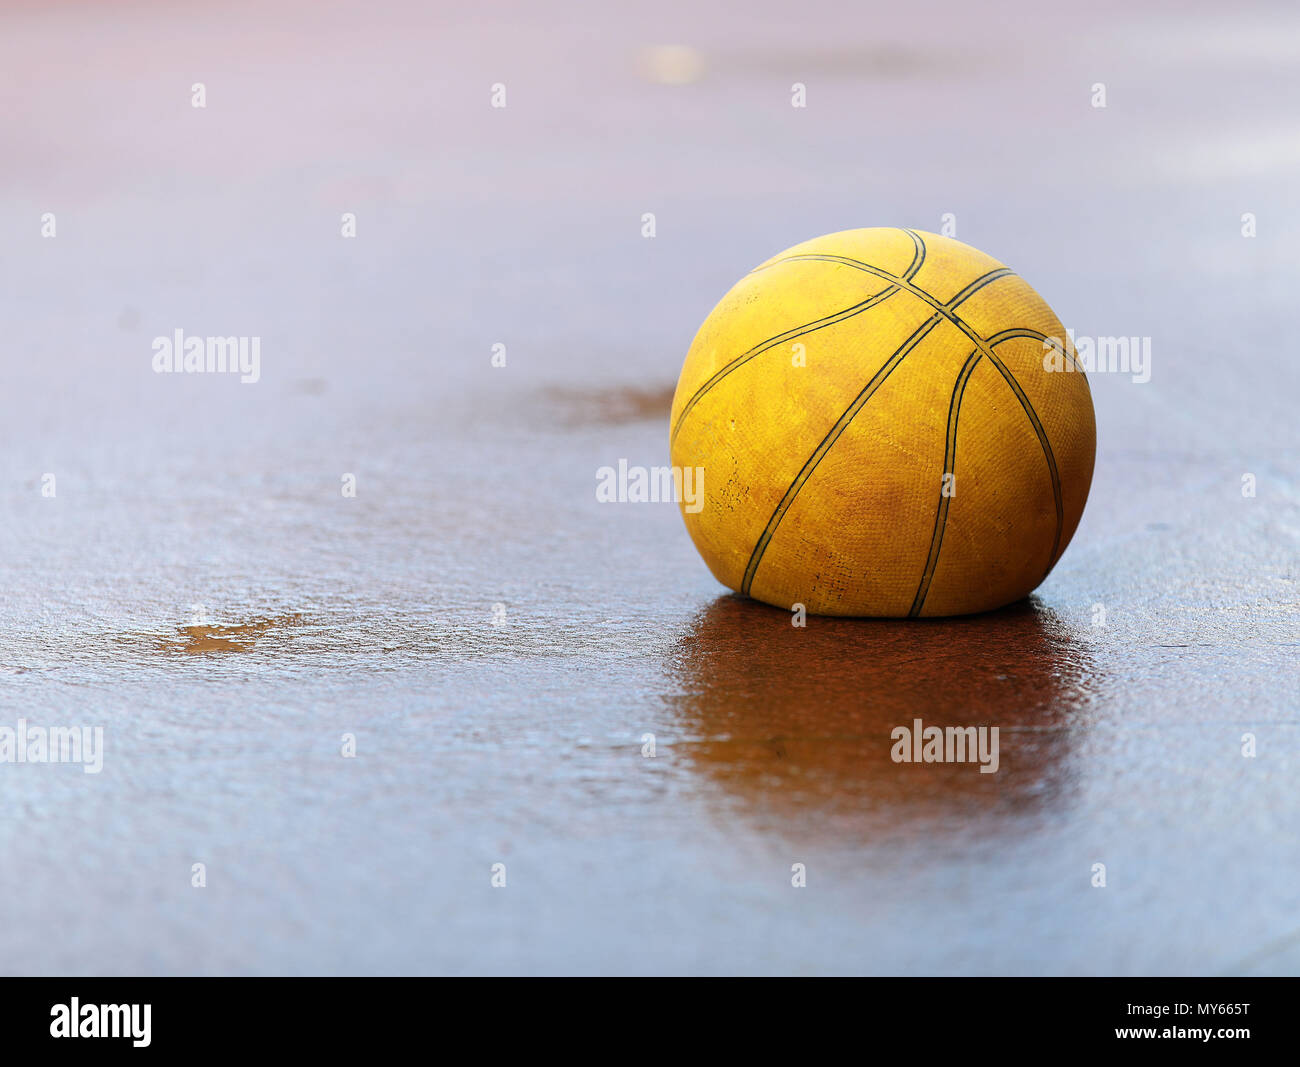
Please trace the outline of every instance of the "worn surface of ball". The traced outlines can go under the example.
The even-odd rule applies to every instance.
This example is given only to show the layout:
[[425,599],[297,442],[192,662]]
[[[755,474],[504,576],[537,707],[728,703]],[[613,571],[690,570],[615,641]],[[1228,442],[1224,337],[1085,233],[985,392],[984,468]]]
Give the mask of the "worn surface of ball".
[[702,507],[682,507],[689,534],[717,580],[736,591],[781,608],[801,604],[812,614],[879,616],[947,616],[995,609],[1026,596],[1045,578],[1065,550],[1080,520],[1092,477],[1096,426],[1089,388],[1055,313],[1025,281],[986,254],[950,238],[906,229],[872,228],[835,233],[797,245],[765,262],[738,282],[708,315],[686,357],[672,405],[670,435],[673,466],[703,470]]

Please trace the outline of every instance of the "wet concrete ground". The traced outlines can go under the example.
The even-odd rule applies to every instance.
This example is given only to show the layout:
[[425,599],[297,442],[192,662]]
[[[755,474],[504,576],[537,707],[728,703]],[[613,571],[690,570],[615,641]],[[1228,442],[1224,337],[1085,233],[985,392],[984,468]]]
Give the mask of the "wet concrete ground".
[[[1296,563],[1297,366],[1287,342],[1296,271],[1300,21],[1283,6],[1101,4],[1051,15],[1037,6],[655,5],[446,12],[393,3],[275,4],[180,12],[158,5],[4,5],[0,286],[6,295],[0,431],[0,723],[104,727],[104,768],[0,763],[0,968],[6,973],[1294,973],[1300,965]],[[959,236],[1023,273],[1079,335],[1151,337],[1151,381],[1093,374],[1099,452],[1091,498],[1073,545],[1032,600],[991,616],[921,623],[813,619],[798,631],[785,613],[730,597],[708,576],[672,505],[596,503],[599,466],[667,463],[667,401],[693,330],[739,274],[797,240],[850,226],[892,224],[937,230],[951,213]],[[175,331],[261,337],[259,382],[151,372],[152,340]],[[1000,769],[893,763],[889,731],[913,722],[1000,727]],[[357,215],[357,238],[339,237],[341,213]],[[807,85],[807,108],[789,106],[793,82]]]

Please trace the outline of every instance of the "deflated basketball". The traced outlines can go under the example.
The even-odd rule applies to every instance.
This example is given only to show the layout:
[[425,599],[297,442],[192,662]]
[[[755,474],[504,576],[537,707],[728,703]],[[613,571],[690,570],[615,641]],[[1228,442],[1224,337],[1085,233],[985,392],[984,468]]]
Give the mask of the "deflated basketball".
[[748,273],[714,308],[694,338],[679,379],[671,413],[672,466],[696,476],[703,501],[682,509],[689,533],[711,571],[726,587],[773,605],[829,615],[946,616],[995,609],[1028,595],[1051,571],[1077,528],[1089,489],[1095,453],[1095,421],[1088,383],[1052,310],[1026,282],[990,256],[948,237],[902,229],[874,228],[834,233],[793,247]]

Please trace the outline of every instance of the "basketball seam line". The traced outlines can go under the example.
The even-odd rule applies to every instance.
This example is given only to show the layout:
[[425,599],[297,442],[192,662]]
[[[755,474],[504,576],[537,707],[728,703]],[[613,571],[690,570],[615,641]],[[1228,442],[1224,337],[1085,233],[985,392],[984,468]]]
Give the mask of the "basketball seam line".
[[[917,617],[922,611],[937,564],[949,513],[949,500],[941,491],[930,552],[909,617]],[[959,375],[951,403],[946,445],[944,473],[955,473],[956,434],[961,400],[967,380],[983,355],[977,348],[971,355]],[[1024,339],[1049,340],[1043,333],[1026,328],[1012,328],[991,336],[985,340],[990,349],[1012,339]],[[1055,562],[1054,557],[1049,559],[1048,573]],[[1063,354],[1075,365],[1068,353]],[[1053,545],[1054,556],[1059,545]]]
[[678,417],[672,432],[671,439],[675,439],[687,417],[699,400],[722,379],[753,358],[783,343],[845,321],[878,305],[901,290],[897,284],[891,283],[862,302],[822,318],[799,326],[771,338],[748,350],[715,373],[689,400]]
[[[843,321],[882,303],[900,290],[899,282],[911,280],[924,264],[927,247],[915,231],[904,229],[915,245],[913,259],[902,276],[896,276],[879,268],[873,268],[875,274],[891,283],[862,302],[825,317],[788,330],[765,341],[747,351],[720,369],[694,393],[677,418],[670,435],[670,445],[679,432],[688,414],[703,396],[723,378],[753,358],[785,341],[789,341]],[[771,261],[751,271],[751,275],[781,263],[821,257],[796,255]],[[830,260],[860,268],[870,265],[844,257],[826,257]]]
[[[942,305],[928,292],[910,283],[911,274],[900,277],[855,259],[828,254],[806,253],[775,260],[755,270],[766,269],[779,263],[806,260],[834,262],[868,272],[891,283],[887,287],[860,304],[804,325],[770,339],[727,364],[697,390],[681,411],[670,433],[670,445],[674,441],[690,411],[720,380],[751,359],[781,343],[846,320],[877,305],[898,291],[907,291],[922,299],[936,309],[955,308],[981,287],[996,278],[1015,276],[1011,268],[1001,267],[982,275]],[[953,315],[948,316],[978,344],[980,339]]]
[[[918,233],[906,228],[896,228],[910,237],[914,245],[914,255],[907,269],[900,275],[893,275],[880,268],[873,268],[892,278],[913,279],[922,267],[926,258],[927,248]],[[750,275],[769,269],[779,264],[812,258],[825,257],[832,260],[841,260],[850,264],[861,264],[875,267],[862,261],[827,253],[813,253],[809,252],[777,257],[770,260],[749,272]]]
[[1018,381],[989,347],[986,353],[1013,392],[1031,423],[1038,438],[1048,464],[1052,485],[1056,515],[1056,527],[1053,544],[1045,577],[1055,563],[1064,525],[1063,494],[1058,466],[1044,427]]
[[841,416],[805,463],[786,491],[752,551],[742,582],[741,594],[748,595],[758,566],[769,543],[786,511],[817,466],[852,420],[892,371],[903,359],[944,318],[937,312],[918,327],[876,373]]
[[[1011,272],[1007,267],[979,278],[945,305],[926,291],[908,282],[898,280],[898,285],[935,309],[966,334],[994,365],[1012,390],[1037,435],[1047,463],[1052,484],[1057,526],[1046,576],[1056,561],[1064,524],[1063,499],[1059,470],[1050,442],[1036,412],[1016,378],[980,336],[954,312],[955,307],[970,296],[980,282],[986,283]],[[834,257],[856,265],[858,269],[883,277],[893,278],[869,264],[850,261],[843,257]]]
[[[1005,330],[989,337],[985,340],[991,347],[1002,342],[1016,338],[1033,339],[1042,342],[1046,342],[1050,340],[1047,335],[1029,328],[1019,327]],[[1053,345],[1069,363],[1073,371],[1079,374],[1083,379],[1087,388],[1088,376],[1075,357],[1069,353],[1063,345]]]
[[[753,550],[744,575],[740,592],[744,595],[749,595],[757,569],[776,530],[793,500],[834,441],[830,440],[829,445],[825,439],[806,463],[779,503]],[[923,290],[908,288],[922,298],[934,308],[938,319],[947,318],[960,328],[973,340],[981,354],[990,356],[996,364],[1001,365],[985,346],[983,340],[973,333],[965,323],[953,314],[953,310],[981,288],[998,279],[1012,274],[1009,268],[1003,267],[988,273],[970,284],[945,305],[939,304],[937,300]],[[831,434],[837,439],[864,404],[870,393],[865,398],[859,395],[849,409],[852,413],[846,421],[844,416],[832,427]],[[902,360],[897,351],[886,364],[886,375]],[[927,334],[937,323],[935,316],[916,331],[924,330]],[[874,387],[870,381],[864,392],[868,389],[873,393],[883,380],[883,376],[878,383],[873,376]],[[914,347],[913,338],[919,339],[915,333],[904,345]],[[1049,454],[1049,465],[1055,474],[1054,458]],[[1059,503],[1059,483],[1054,481],[1056,496]],[[862,268],[875,272],[876,268],[861,263]],[[1061,514],[1058,502],[1058,520]],[[908,353],[900,349],[903,356]],[[1051,448],[1044,442],[1044,448]]]
[[803,253],[773,263],[811,260],[833,262],[852,267],[889,281],[938,308],[942,306],[954,307],[964,302],[974,290],[997,278],[1016,275],[1009,267],[999,267],[980,276],[943,305],[929,292],[912,283],[910,278],[893,275],[873,265],[852,258],[826,253]]
[[[944,474],[955,473],[956,434],[961,402],[968,381],[976,366],[983,357],[983,353],[977,347],[968,357],[958,376],[950,402],[944,460]],[[918,616],[923,606],[937,563],[946,526],[946,521],[951,497],[943,492],[941,487],[939,506],[937,510],[930,548],[923,572],[909,615],[913,617]]]

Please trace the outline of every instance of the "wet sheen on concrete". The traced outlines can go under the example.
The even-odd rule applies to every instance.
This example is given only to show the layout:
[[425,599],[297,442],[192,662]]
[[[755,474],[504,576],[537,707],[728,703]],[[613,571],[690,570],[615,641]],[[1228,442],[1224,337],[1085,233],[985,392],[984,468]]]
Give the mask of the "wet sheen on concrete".
[[[422,5],[280,2],[187,13],[160,5],[3,6],[0,69],[16,105],[0,113],[9,162],[0,194],[1,283],[8,297],[0,427],[0,722],[104,727],[104,769],[0,764],[0,968],[8,973],[1294,973],[1300,965],[1300,748],[1296,693],[1297,369],[1285,340],[1294,305],[1300,25],[1284,8],[1106,4],[1054,16],[1034,4],[885,10],[827,3],[747,5],[743,21],[690,4],[624,5],[617,16],[524,7],[479,15]],[[1152,381],[1094,375],[1099,445],[1093,492],[1075,541],[1034,598],[987,617],[917,622],[808,619],[734,598],[711,580],[671,505],[597,503],[599,466],[667,463],[666,407],[687,344],[710,307],[741,274],[796,240],[862,224],[938,229],[950,212],[962,238],[1015,267],[1079,334],[1153,337]],[[260,381],[151,373],[152,338],[175,331],[261,337]],[[1000,728],[1000,768],[894,763],[890,731],[915,722]],[[210,106],[192,110],[188,87],[202,79]],[[509,87],[505,111],[487,106],[496,80]],[[358,237],[338,237],[341,213],[357,215]],[[1088,106],[1096,81],[1107,82],[1108,108]],[[57,215],[58,237],[40,238],[41,213]],[[808,108],[790,108],[792,83],[807,85]]]

